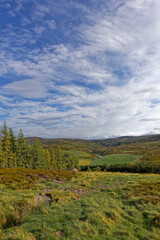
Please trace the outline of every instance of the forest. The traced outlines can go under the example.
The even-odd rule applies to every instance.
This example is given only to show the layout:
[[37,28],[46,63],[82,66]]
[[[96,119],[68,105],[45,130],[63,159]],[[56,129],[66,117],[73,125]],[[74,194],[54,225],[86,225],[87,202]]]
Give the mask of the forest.
[[78,167],[78,161],[72,154],[62,151],[59,145],[55,146],[54,149],[51,145],[49,148],[43,148],[37,137],[32,147],[25,139],[21,128],[17,138],[16,138],[12,129],[13,128],[9,128],[9,132],[8,130],[6,121],[4,121],[3,128],[1,131],[0,142],[0,168],[25,168],[36,169],[59,170],[70,170]]

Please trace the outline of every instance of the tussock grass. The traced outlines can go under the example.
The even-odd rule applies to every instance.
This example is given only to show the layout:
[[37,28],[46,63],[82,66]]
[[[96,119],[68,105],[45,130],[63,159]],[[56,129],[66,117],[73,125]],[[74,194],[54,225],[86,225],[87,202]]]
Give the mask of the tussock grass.
[[[74,239],[79,240],[84,239],[88,240],[92,239],[113,240],[135,240],[139,239],[156,240],[160,239],[160,207],[159,202],[152,199],[159,199],[159,188],[160,176],[155,174],[133,174],[125,173],[91,172],[81,172],[75,174],[69,181],[68,177],[60,181],[52,177],[36,177],[34,181],[34,187],[30,189],[21,189],[17,190],[6,187],[4,184],[0,185],[0,221],[1,225],[0,229],[0,233],[4,240],[8,239],[40,240],[44,239],[49,240],[59,239],[66,240]],[[42,196],[43,201],[36,201],[38,195],[39,200]]]
[[30,233],[26,230],[21,227],[17,229],[16,229],[10,232],[12,233],[8,234],[7,238],[3,237],[3,239],[1,240],[36,240],[36,238],[32,235],[34,234]]

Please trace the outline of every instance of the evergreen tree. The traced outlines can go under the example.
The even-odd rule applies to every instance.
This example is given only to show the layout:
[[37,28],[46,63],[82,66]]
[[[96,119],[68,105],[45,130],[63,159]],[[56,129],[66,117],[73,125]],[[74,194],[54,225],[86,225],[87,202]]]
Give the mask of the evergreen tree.
[[14,156],[11,150],[11,146],[10,142],[9,135],[7,127],[7,124],[5,120],[4,123],[3,128],[1,132],[2,132],[2,146],[4,154],[4,158],[3,167],[12,167],[10,168],[14,167],[14,163],[15,161]]
[[56,170],[57,168],[55,157],[55,153],[53,147],[51,147],[49,148],[50,158],[50,169],[52,169]]
[[58,144],[55,150],[55,157],[57,169],[59,170],[63,169],[64,165],[63,167],[62,154],[62,153],[61,149],[59,145]]
[[11,127],[9,130],[9,135],[11,148],[12,152],[16,154],[17,152],[17,142],[13,131]]
[[25,167],[28,168],[33,168],[33,158],[31,153],[31,149],[32,149],[30,145],[28,144],[30,143],[26,143],[25,148]]
[[36,138],[35,142],[33,146],[32,152],[33,162],[33,168],[43,168],[41,169],[45,168],[45,157],[44,150],[41,145],[38,139]]
[[1,135],[0,133],[0,168],[4,167],[4,154],[2,146],[2,142]]
[[20,167],[25,167],[26,163],[26,156],[25,158],[26,154],[26,144],[25,139],[21,128],[20,130],[17,141],[18,145],[17,152],[17,166]]
[[31,168],[32,166],[32,161],[31,148],[29,144],[30,143],[26,143],[23,132],[22,133],[22,129],[20,129],[20,130],[17,141],[18,144],[17,149],[17,166],[20,167]]
[[66,169],[71,169],[69,167],[69,163],[71,160],[71,155],[70,154],[65,152],[63,155],[63,157],[65,164]]
[[65,162],[66,165],[66,169],[71,170],[75,168],[79,169],[78,161],[74,156],[69,153],[64,153],[63,158]]
[[74,161],[74,168],[80,169],[79,163],[78,159],[74,156],[73,155]]
[[13,131],[11,127],[9,130],[9,136],[10,140],[11,150],[13,154],[13,160],[14,158],[13,165],[15,168],[17,165],[17,142]]
[[45,154],[45,169],[50,169],[50,154],[48,150],[49,149],[46,149],[44,150]]

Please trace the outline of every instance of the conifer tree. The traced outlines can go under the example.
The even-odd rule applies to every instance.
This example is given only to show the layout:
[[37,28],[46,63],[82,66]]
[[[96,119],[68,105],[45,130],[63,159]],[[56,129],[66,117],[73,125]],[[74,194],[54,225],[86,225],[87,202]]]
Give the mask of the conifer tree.
[[74,156],[69,153],[64,153],[63,158],[65,162],[66,166],[66,169],[71,170],[75,168],[79,168],[78,161]]
[[9,130],[9,135],[11,148],[12,152],[16,154],[17,152],[17,142],[13,131],[11,127]]
[[48,150],[49,149],[46,149],[44,150],[45,154],[45,169],[48,169],[49,171],[50,167],[50,154]]
[[39,151],[39,141],[36,137],[35,142],[33,146],[32,152],[33,164],[32,165],[33,169],[36,169],[38,167],[38,163]]
[[32,168],[33,166],[33,158],[31,153],[31,149],[32,149],[29,143],[26,143],[25,146],[25,165],[23,165],[27,168]]
[[32,161],[31,148],[29,144],[27,143],[26,142],[25,137],[24,139],[24,135],[21,128],[20,130],[17,141],[17,166],[19,167],[23,167],[27,168],[32,167]]
[[26,163],[26,157],[25,159],[26,151],[26,144],[25,139],[21,128],[20,130],[17,141],[18,145],[17,152],[17,166],[20,167],[25,167]]
[[51,147],[49,148],[50,158],[50,169],[52,169],[56,170],[57,168],[55,157],[55,153],[53,147]]
[[41,145],[38,139],[36,138],[35,142],[33,146],[32,152],[33,160],[33,168],[43,168],[41,169],[45,168],[45,159],[44,150]]
[[13,166],[16,167],[17,165],[17,142],[13,131],[11,127],[9,130],[9,133],[10,143],[12,154],[13,152],[13,158],[14,162],[13,160]]
[[10,168],[14,167],[14,156],[11,150],[11,146],[10,142],[9,135],[7,127],[7,124],[5,120],[4,123],[3,128],[1,132],[2,132],[2,146],[4,154],[4,160],[3,167],[12,167]]
[[61,149],[59,145],[58,144],[55,150],[55,158],[58,171],[59,170],[63,169],[64,165],[63,167],[62,154]]
[[75,168],[80,169],[79,162],[77,158],[73,155],[74,167]]
[[4,166],[4,152],[3,151],[2,144],[1,133],[0,135],[0,168],[3,168]]

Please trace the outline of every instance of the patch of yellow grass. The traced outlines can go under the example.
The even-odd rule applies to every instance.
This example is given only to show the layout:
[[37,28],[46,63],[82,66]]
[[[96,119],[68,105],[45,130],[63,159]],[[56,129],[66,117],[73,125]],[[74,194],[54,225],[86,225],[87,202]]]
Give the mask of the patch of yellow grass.
[[79,165],[83,166],[88,165],[89,165],[91,161],[89,160],[80,160],[79,163]]

